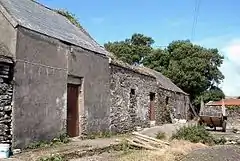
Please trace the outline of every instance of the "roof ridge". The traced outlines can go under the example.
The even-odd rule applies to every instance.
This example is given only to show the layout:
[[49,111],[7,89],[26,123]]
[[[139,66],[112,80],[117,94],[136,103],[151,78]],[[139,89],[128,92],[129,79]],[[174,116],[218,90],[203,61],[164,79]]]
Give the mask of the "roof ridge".
[[51,8],[39,2],[32,0],[1,0],[0,10],[7,19],[10,19],[12,26],[17,27],[18,25],[26,28],[46,35],[69,43],[100,54],[106,55],[106,49],[95,40],[87,31],[87,30],[82,27],[80,28],[75,25],[66,17],[54,11],[54,8]]
[[[37,4],[55,13],[62,16],[69,21],[70,21],[70,23],[74,25],[75,26],[72,22],[64,16],[54,10],[54,9],[47,6],[37,1],[33,0],[31,0],[32,2]],[[100,46],[103,47],[101,45],[97,43],[98,42],[94,40],[96,39],[92,39],[94,38],[85,30],[87,29],[85,29],[81,26],[82,27],[77,27],[88,36],[96,43]]]
[[[53,11],[53,9],[35,0],[29,0],[32,1],[34,3],[35,3],[49,10]],[[56,13],[55,10],[54,12]]]

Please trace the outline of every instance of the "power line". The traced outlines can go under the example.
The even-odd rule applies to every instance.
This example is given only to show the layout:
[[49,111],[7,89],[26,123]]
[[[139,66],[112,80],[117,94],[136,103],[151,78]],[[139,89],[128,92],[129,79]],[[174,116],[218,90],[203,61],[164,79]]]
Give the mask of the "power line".
[[195,4],[194,15],[192,28],[191,35],[191,41],[193,41],[195,34],[196,27],[198,19],[200,4],[201,0],[195,0]]

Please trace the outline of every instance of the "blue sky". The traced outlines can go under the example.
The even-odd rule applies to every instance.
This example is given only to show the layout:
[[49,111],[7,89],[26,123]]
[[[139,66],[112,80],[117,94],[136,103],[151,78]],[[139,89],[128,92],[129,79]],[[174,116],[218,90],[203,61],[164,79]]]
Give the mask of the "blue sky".
[[[174,40],[190,39],[192,29],[195,4],[195,0],[186,0],[182,1],[178,0],[104,0],[89,0],[85,1],[73,0],[40,0],[38,1],[52,8],[59,8],[66,9],[76,14],[81,24],[100,44],[110,41],[122,40],[137,32],[153,37],[155,41],[155,46],[165,46],[170,42]],[[218,48],[226,58],[221,68],[221,70],[226,77],[224,81],[220,86],[224,91],[226,95],[233,96],[240,95],[240,12],[239,8],[240,4],[240,0],[200,0],[200,5],[197,24],[195,31],[195,37],[191,40],[195,43],[211,48]]]

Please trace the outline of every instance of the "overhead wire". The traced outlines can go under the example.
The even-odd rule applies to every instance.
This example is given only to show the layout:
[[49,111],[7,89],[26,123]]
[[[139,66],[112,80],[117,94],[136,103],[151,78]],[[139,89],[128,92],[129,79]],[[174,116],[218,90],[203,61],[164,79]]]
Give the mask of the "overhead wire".
[[195,4],[194,15],[192,28],[191,33],[191,41],[193,41],[195,36],[196,27],[198,20],[200,6],[201,0],[195,0]]

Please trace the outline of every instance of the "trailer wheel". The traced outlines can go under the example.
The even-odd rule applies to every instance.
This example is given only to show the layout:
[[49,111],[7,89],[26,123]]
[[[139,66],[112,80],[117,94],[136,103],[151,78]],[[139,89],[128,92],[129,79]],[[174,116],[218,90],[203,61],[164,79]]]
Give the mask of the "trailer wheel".
[[226,120],[223,120],[222,127],[222,132],[226,132],[226,127],[227,123]]

